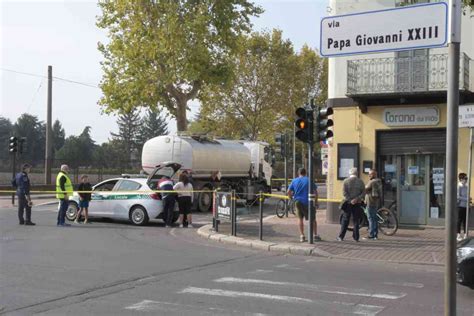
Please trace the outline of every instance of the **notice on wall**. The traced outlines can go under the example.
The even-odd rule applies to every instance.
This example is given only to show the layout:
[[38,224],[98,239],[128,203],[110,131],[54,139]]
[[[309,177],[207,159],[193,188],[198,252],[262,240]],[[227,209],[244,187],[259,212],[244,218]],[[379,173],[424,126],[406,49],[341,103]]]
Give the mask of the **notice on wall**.
[[411,175],[418,175],[419,173],[419,166],[409,166],[408,169],[408,174]]
[[396,172],[396,166],[393,164],[385,164],[384,169],[384,171],[388,173],[392,173]]
[[329,165],[328,160],[327,158],[322,160],[322,175],[327,175],[329,170]]
[[444,173],[444,168],[433,168],[432,171],[432,180],[434,188],[434,194],[438,195],[442,195],[443,194],[445,178]]
[[341,159],[340,161],[339,176],[342,177],[349,177],[349,170],[354,167],[354,159]]
[[439,218],[439,208],[437,207],[430,207],[430,217],[433,218]]

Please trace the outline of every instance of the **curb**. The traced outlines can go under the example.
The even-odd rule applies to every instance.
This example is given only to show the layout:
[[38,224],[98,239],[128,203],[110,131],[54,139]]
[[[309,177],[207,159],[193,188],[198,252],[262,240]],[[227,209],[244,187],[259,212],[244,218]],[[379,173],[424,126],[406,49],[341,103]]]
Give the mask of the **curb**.
[[313,246],[306,246],[287,243],[279,243],[250,239],[246,239],[241,237],[237,237],[216,233],[212,231],[212,224],[201,226],[197,231],[197,233],[200,237],[225,244],[235,245],[253,249],[279,253],[280,254],[288,254],[304,256],[311,256],[332,259],[354,260],[361,261],[381,262],[388,263],[422,265],[439,266],[444,266],[443,263],[415,261],[392,260],[372,259],[357,258],[341,255],[335,255]]

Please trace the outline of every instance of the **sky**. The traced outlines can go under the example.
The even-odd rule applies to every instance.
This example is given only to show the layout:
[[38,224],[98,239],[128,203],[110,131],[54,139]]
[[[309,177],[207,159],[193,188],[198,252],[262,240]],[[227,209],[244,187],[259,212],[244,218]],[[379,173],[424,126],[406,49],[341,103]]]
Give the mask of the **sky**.
[[[53,76],[67,81],[57,79],[53,80],[53,121],[59,119],[66,132],[66,136],[80,134],[85,126],[92,126],[91,137],[99,144],[107,141],[111,132],[117,132],[116,116],[104,114],[97,103],[103,93],[97,86],[103,76],[100,64],[103,55],[97,50],[97,42],[107,42],[106,32],[95,25],[96,17],[100,12],[96,1],[44,1],[0,0],[0,116],[8,118],[14,123],[23,112],[37,116],[42,121],[46,121],[47,87],[47,69],[50,64],[53,68]],[[318,48],[319,38],[319,21],[327,12],[328,0],[253,0],[265,10],[261,16],[252,20],[256,31],[278,28],[283,31],[283,36],[290,39],[298,51],[305,43],[314,48]],[[188,117],[192,118],[199,109],[199,102],[193,102]],[[176,130],[176,123],[171,119],[168,130],[173,134]]]

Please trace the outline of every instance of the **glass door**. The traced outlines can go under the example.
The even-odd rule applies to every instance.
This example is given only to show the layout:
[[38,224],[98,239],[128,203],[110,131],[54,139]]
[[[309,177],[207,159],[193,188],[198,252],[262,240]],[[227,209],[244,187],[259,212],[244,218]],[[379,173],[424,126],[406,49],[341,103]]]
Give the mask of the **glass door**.
[[398,199],[399,219],[401,224],[416,224],[425,225],[427,220],[429,184],[429,174],[428,170],[429,164],[429,155],[413,154],[398,156],[398,171],[400,169],[398,183]]

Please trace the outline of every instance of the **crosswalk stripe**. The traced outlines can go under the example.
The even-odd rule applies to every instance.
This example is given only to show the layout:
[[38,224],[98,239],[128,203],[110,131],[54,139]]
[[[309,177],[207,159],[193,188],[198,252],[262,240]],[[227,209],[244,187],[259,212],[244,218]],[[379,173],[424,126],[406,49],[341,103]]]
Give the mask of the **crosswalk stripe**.
[[215,296],[235,298],[246,297],[256,299],[266,299],[275,301],[279,301],[287,303],[298,303],[317,304],[329,310],[336,311],[342,313],[350,313],[362,315],[375,315],[384,310],[386,306],[381,306],[362,304],[350,303],[334,301],[313,300],[304,298],[279,295],[275,295],[253,292],[245,292],[215,289],[191,287],[187,287],[177,293],[182,294],[195,294]]
[[405,287],[422,288],[424,287],[424,284],[419,283],[401,282],[384,282],[383,284],[387,285],[400,286]]
[[290,286],[304,288],[320,292],[331,294],[336,294],[358,296],[386,299],[390,299],[392,300],[402,298],[408,294],[404,293],[375,293],[362,289],[352,289],[341,287],[337,287],[321,285],[305,284],[301,283],[287,282],[274,281],[258,279],[247,279],[228,277],[224,277],[219,279],[214,280],[214,282],[221,283],[233,283],[252,284],[269,285],[286,286]]
[[188,287],[177,293],[205,294],[203,295],[219,296],[236,298],[237,297],[243,297],[260,298],[273,300],[282,301],[293,303],[311,303],[313,300],[303,298],[287,296],[248,292],[242,292],[225,290],[217,289],[211,289],[192,287]]

